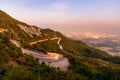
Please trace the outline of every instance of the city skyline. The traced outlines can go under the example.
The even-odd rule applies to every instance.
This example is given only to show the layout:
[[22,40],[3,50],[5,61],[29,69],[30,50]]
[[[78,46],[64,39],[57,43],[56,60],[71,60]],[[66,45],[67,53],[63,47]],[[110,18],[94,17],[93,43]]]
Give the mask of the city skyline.
[[120,4],[119,6],[120,2],[119,0],[23,0],[20,1],[16,0],[8,1],[10,0],[1,0],[0,3],[0,9],[6,12],[16,19],[27,23],[31,25],[37,25],[38,27],[45,28],[50,28],[55,30],[60,31],[63,33],[76,32],[85,32],[102,33],[109,33],[120,34],[119,29],[120,31]]

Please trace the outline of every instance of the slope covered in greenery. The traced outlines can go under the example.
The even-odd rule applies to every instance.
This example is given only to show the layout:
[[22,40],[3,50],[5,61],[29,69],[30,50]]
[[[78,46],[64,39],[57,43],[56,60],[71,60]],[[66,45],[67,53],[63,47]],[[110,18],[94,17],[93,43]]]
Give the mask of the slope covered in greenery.
[[[1,10],[0,13],[0,28],[5,29],[9,30],[8,31],[2,32],[0,32],[0,80],[120,80],[120,57],[116,57],[109,55],[106,53],[97,49],[92,48],[80,41],[75,41],[68,38],[67,38],[60,33],[52,30],[50,29],[41,29],[41,35],[37,36],[38,35],[33,35],[33,37],[32,37],[24,31],[19,28],[18,24],[21,24],[25,26],[30,27],[30,25],[28,25],[22,22],[20,22],[14,19]],[[22,52],[21,48],[19,48],[10,41],[12,39],[16,40],[21,43],[21,46],[28,49],[37,50],[43,52],[54,52],[62,54],[69,59],[70,64],[67,71],[60,71],[59,68],[55,68],[45,65],[45,63],[39,64],[38,61],[31,56],[22,53]],[[37,40],[48,39],[55,38],[53,37],[57,37],[61,38],[60,44],[63,46],[63,50],[60,49],[57,43],[58,40],[50,40],[43,42],[38,42],[37,44],[31,45],[29,43]]]

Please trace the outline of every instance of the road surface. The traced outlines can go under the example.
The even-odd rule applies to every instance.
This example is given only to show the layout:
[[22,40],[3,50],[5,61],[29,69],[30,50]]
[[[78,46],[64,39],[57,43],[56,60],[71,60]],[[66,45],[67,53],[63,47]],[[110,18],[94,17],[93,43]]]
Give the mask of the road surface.
[[[20,47],[22,49],[22,53],[24,53],[28,55],[30,55],[37,59],[38,59],[39,63],[45,62],[46,64],[52,66],[53,67],[60,68],[60,70],[65,70],[63,71],[67,70],[68,66],[69,66],[69,62],[67,58],[63,57],[63,55],[56,53],[47,52],[47,54],[42,54],[44,53],[33,50],[29,50],[21,47],[19,43],[18,42],[14,40],[9,40],[18,47]],[[60,43],[61,39],[59,38],[52,38],[51,40],[59,39],[58,40],[57,44],[60,46],[61,46],[60,48],[62,49],[62,46],[58,43]],[[41,42],[45,41],[48,39],[43,39],[45,40],[39,40],[40,43]],[[35,41],[37,42],[33,42],[35,43],[39,42],[38,41]]]

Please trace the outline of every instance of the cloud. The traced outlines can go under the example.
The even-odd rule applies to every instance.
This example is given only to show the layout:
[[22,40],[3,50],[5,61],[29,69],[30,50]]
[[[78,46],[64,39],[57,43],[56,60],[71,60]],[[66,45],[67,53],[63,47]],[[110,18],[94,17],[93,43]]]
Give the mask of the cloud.
[[51,9],[56,10],[67,10],[69,6],[69,1],[67,0],[59,0],[55,2],[54,2],[50,5]]

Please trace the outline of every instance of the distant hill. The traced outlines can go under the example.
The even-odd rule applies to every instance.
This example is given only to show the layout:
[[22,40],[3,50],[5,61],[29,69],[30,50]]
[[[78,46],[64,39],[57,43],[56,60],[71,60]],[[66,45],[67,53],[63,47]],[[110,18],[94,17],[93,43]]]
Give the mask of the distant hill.
[[[0,10],[0,80],[120,80],[120,75],[119,77],[120,71],[120,57],[112,56],[102,51],[90,47],[81,41],[78,41],[72,40],[66,37],[59,32],[49,29],[42,29],[36,26],[32,26],[25,23],[17,20],[13,18],[4,12]],[[63,56],[69,60],[70,65],[69,65],[67,70],[63,71],[58,68],[51,67],[43,62],[41,63],[38,62],[39,58],[37,60],[34,56],[28,55],[30,53],[25,52],[24,54],[23,52],[24,50],[33,51],[40,54],[46,54],[47,52],[51,52],[63,55]],[[30,44],[30,43],[34,43],[35,44]]]

